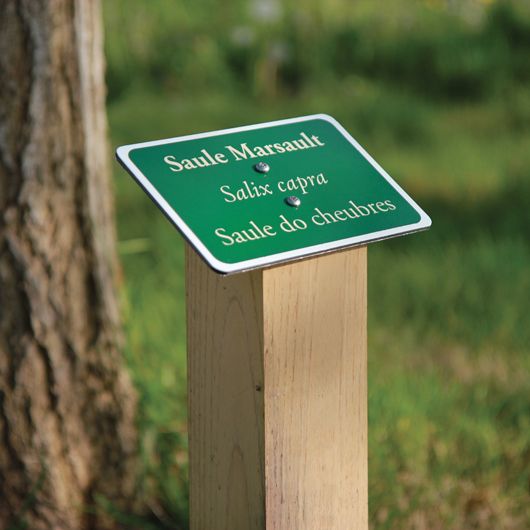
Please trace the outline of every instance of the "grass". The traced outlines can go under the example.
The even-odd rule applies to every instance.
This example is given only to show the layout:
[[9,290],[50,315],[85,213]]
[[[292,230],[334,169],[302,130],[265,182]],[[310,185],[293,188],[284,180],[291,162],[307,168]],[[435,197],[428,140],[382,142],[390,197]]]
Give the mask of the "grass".
[[138,424],[141,435],[141,451],[145,469],[142,494],[155,519],[166,527],[185,528],[187,524],[187,432],[185,295],[183,242],[163,216],[135,185],[131,186],[130,177],[118,173],[115,178],[118,213],[118,226],[121,240],[122,260],[125,281],[122,293],[125,326],[127,337],[126,357],[128,366],[141,401]]
[[[239,88],[158,89],[136,82],[111,100],[108,107],[113,146],[322,112],[333,115],[432,217],[434,226],[427,232],[369,245],[369,450],[370,526],[374,529],[516,529],[530,526],[530,319],[528,297],[530,290],[530,95],[527,81],[515,81],[499,92],[480,99],[451,101],[430,98],[405,87],[359,73],[341,76],[326,75],[320,82],[308,81],[294,97],[287,92],[265,98]],[[151,512],[144,528],[187,527],[187,502],[185,302],[183,242],[177,232],[116,163],[115,174],[119,237],[124,276],[123,295],[128,343],[125,357],[140,396],[139,424],[145,472],[142,491]]]
[[525,357],[512,355],[508,360],[501,350],[485,348],[476,349],[455,345],[451,347],[436,340],[418,343],[416,333],[409,328],[398,334],[382,329],[372,330],[370,342],[369,387],[369,432],[370,512],[372,525],[376,528],[383,527],[392,516],[390,528],[520,528],[528,525],[528,479],[529,439],[528,402],[530,387],[528,380],[529,364]]

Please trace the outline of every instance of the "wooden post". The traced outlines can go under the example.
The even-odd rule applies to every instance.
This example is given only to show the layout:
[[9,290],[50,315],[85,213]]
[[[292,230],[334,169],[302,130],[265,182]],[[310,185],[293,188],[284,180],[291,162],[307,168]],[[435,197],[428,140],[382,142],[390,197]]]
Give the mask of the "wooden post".
[[368,530],[367,465],[366,268],[366,246],[270,268],[226,276],[217,275],[187,244],[186,255],[191,530]]

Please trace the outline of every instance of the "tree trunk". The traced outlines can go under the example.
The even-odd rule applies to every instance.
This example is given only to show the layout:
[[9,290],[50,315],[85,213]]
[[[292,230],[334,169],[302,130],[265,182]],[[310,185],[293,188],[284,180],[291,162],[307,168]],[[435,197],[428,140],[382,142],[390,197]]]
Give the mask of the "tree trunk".
[[29,529],[88,529],[116,527],[110,519],[94,514],[94,494],[100,494],[122,510],[130,509],[134,498],[136,435],[134,423],[135,399],[130,382],[120,365],[121,326],[114,284],[116,257],[112,196],[109,178],[101,17],[99,0],[0,0],[0,530],[27,521]]

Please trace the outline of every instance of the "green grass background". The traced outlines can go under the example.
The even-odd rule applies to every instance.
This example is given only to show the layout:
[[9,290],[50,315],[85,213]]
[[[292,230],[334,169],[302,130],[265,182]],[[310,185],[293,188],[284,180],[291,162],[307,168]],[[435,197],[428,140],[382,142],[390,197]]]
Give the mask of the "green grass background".
[[[110,0],[104,2],[109,95],[108,110],[113,146],[323,112],[334,116],[434,220],[430,231],[369,245],[369,510],[372,529],[514,529],[530,527],[530,8],[527,2],[435,1],[396,0],[381,10],[379,3],[339,0],[230,1]],[[114,164],[120,250],[124,276],[122,295],[127,336],[126,361],[140,397],[139,423],[143,463],[142,494],[150,510],[134,523],[145,528],[187,528],[187,500],[185,310],[183,239],[118,164]],[[129,522],[131,515],[113,514]]]

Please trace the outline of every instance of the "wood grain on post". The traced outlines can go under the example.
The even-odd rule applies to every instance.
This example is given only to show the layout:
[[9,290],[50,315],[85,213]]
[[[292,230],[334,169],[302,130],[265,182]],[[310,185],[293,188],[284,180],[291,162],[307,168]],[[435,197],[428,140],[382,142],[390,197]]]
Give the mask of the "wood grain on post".
[[366,255],[366,246],[272,268],[227,276],[216,275],[187,245],[188,378],[189,389],[190,513],[192,530],[366,530],[368,526],[367,492]]

